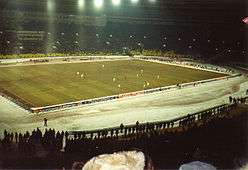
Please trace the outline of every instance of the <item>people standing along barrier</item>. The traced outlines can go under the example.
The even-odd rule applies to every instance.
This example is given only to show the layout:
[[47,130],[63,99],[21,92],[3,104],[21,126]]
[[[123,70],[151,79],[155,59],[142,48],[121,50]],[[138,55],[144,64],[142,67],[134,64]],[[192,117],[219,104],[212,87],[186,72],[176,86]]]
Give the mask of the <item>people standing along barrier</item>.
[[[154,131],[164,130],[169,128],[186,126],[191,125],[198,121],[202,121],[204,122],[211,118],[212,116],[217,115],[220,113],[231,110],[236,108],[237,105],[234,103],[230,103],[232,104],[225,104],[214,107],[206,110],[185,116],[168,121],[150,122],[144,123],[140,123],[138,120],[135,125],[129,125],[125,126],[122,124],[118,127],[113,128],[109,128],[101,130],[91,131],[83,131],[84,134],[86,139],[88,135],[92,138],[96,136],[99,137],[98,134],[102,134],[102,131],[107,131],[107,135],[103,136],[100,135],[100,138],[109,137],[114,137],[127,136],[129,133],[129,131],[124,129],[130,129],[130,134],[132,131],[132,134],[143,133]],[[70,134],[79,133],[83,133],[81,132],[70,132]]]
[[246,97],[233,97],[229,96],[229,103],[234,104],[242,104],[246,103],[246,102],[248,98],[248,96]]

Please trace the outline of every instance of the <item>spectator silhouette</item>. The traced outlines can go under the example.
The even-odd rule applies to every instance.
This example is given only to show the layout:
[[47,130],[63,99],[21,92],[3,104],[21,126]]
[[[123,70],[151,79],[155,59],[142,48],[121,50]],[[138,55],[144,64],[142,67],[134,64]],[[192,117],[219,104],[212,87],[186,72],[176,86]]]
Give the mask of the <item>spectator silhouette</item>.
[[44,126],[47,127],[47,118],[44,118]]

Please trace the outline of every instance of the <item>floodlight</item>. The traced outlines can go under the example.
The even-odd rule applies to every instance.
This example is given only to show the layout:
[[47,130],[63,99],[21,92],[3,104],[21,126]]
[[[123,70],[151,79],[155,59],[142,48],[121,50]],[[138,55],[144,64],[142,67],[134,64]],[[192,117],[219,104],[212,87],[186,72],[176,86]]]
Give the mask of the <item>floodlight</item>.
[[47,3],[47,7],[48,11],[53,11],[54,9],[54,4],[55,6],[54,0],[48,0]]
[[78,0],[78,8],[81,9],[83,8],[85,4],[85,0]]
[[112,0],[112,4],[115,6],[116,6],[120,5],[121,1],[122,0]]
[[99,8],[102,7],[103,3],[103,0],[94,0],[94,3],[95,7]]

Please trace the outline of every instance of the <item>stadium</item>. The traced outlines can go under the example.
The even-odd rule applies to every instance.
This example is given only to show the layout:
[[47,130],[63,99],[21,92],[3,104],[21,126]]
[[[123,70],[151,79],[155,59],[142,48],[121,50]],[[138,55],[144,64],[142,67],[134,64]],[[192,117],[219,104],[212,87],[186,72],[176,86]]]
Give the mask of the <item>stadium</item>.
[[[0,42],[0,169],[92,169],[99,167],[107,169],[180,169],[204,166],[208,169],[237,169],[248,165],[247,138],[248,89],[247,24],[246,1],[240,0],[235,2],[211,0],[202,2],[186,0],[179,1],[147,0],[23,0],[2,0],[0,4],[1,9]],[[144,163],[139,164],[140,158]]]

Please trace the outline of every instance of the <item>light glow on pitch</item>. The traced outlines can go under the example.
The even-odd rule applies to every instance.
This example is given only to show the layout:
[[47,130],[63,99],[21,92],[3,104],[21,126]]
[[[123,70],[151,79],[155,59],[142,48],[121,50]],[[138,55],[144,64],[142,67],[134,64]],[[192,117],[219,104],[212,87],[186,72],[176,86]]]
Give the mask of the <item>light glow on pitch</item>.
[[149,2],[154,3],[157,1],[155,0],[149,0]]
[[94,0],[94,4],[96,8],[101,8],[103,5],[103,0]]
[[112,4],[115,6],[119,6],[121,2],[121,0],[112,0]]

